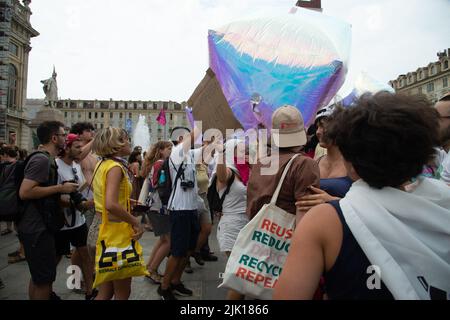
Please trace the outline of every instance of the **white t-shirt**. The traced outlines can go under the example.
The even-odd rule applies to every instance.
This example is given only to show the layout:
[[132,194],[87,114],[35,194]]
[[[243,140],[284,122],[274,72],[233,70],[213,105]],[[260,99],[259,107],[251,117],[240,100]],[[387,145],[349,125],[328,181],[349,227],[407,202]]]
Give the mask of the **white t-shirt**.
[[[168,208],[173,211],[184,210],[197,210],[198,206],[197,197],[198,189],[196,179],[196,170],[195,163],[201,160],[202,152],[201,148],[184,152],[183,144],[178,144],[172,151],[169,161],[170,173],[172,181],[172,192],[168,204]],[[181,186],[182,177],[177,180],[177,184],[175,187],[176,174],[182,162],[184,167],[184,181],[192,181],[195,187],[183,189]]]
[[[58,158],[56,161],[58,168],[58,183],[61,183],[65,181],[75,180],[75,173],[78,177],[78,183],[81,188],[87,182],[82,172],[80,165],[74,162],[73,161],[72,165],[67,165],[63,160]],[[67,224],[72,224],[72,215],[70,212],[70,208],[65,208],[63,209],[65,216],[66,224],[60,231],[75,229],[83,225],[86,221],[84,216],[79,210],[75,210],[75,221],[74,225],[69,227]],[[86,199],[87,197],[88,185],[87,185],[81,193]]]

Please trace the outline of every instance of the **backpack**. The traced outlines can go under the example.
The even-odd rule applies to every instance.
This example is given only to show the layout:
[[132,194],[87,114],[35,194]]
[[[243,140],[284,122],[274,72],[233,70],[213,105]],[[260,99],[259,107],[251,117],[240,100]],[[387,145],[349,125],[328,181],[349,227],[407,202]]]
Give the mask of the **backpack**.
[[[169,159],[165,159],[163,164],[158,171],[158,178],[155,189],[157,190],[161,203],[165,206],[167,206],[171,195],[173,186],[170,171],[169,161],[171,161],[169,156]],[[177,171],[177,174],[175,180],[175,184],[177,181],[180,177],[183,171],[182,169],[183,165],[180,165]]]
[[19,160],[14,163],[4,163],[0,165],[0,208],[3,208],[0,212],[0,221],[11,221],[18,222],[22,213],[23,213],[25,203],[19,198],[19,190],[24,177],[24,171],[27,164],[33,155],[44,152],[37,151],[31,154],[24,160]]
[[227,188],[226,188],[224,193],[223,193],[222,197],[220,197],[216,187],[217,181],[217,175],[214,176],[210,186],[208,187],[207,198],[211,214],[213,215],[216,213],[221,213],[223,209],[224,208],[222,208],[225,197],[229,192],[232,184],[233,184],[235,178],[235,174],[233,170],[231,170],[232,174],[231,178],[230,179],[227,184]]

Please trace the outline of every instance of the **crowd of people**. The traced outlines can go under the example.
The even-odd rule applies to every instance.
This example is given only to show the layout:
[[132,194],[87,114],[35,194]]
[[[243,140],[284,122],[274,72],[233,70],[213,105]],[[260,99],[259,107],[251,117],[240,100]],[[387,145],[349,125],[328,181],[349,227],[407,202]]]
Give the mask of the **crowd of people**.
[[[6,179],[8,167],[18,160],[26,163],[18,194],[23,205],[15,225],[21,245],[9,258],[27,261],[31,278],[28,291],[30,299],[60,299],[53,289],[58,264],[63,256],[70,257],[72,265],[80,266],[83,276],[83,291],[87,300],[129,299],[131,292],[131,277],[105,282],[94,288],[98,258],[99,233],[118,225],[128,228],[131,241],[139,241],[150,257],[146,264],[146,279],[157,286],[157,292],[163,300],[174,300],[178,296],[192,297],[193,292],[183,284],[183,274],[192,272],[191,259],[200,265],[219,259],[210,250],[209,243],[216,240],[223,256],[229,258],[240,232],[271,199],[287,164],[291,162],[275,205],[296,217],[296,226],[288,256],[273,295],[274,299],[344,299],[449,298],[450,260],[448,243],[450,229],[450,95],[444,96],[434,107],[423,97],[380,92],[364,95],[348,108],[332,105],[318,111],[314,124],[306,129],[299,109],[288,105],[280,107],[273,113],[271,143],[278,151],[251,163],[251,151],[246,140],[235,136],[225,141],[213,137],[195,149],[195,142],[201,133],[198,128],[177,127],[172,130],[169,141],[159,141],[146,150],[139,147],[132,149],[130,137],[124,129],[109,127],[96,132],[91,123],[76,123],[67,134],[63,122],[44,122],[37,128],[40,147],[28,156],[25,151],[5,144],[1,145],[2,179]],[[375,291],[367,285],[368,268],[375,265],[382,267],[381,284]],[[157,240],[151,249],[140,239],[145,231],[152,231]],[[401,261],[413,289],[403,283],[396,261]],[[427,279],[429,286],[421,293],[413,277]],[[228,290],[227,299],[244,299],[242,292]],[[266,163],[276,163],[275,174],[263,174]],[[8,222],[2,235],[13,232],[13,224]],[[217,224],[217,239],[211,237],[213,224]],[[165,269],[160,268],[166,258]]]

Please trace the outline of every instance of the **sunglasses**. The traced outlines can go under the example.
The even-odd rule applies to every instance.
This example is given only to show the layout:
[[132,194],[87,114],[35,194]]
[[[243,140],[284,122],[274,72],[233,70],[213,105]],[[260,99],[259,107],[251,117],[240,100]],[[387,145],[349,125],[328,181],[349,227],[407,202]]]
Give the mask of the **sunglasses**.
[[79,178],[77,174],[77,169],[73,167],[72,168],[72,172],[74,176],[74,180],[76,184],[77,183],[79,182]]

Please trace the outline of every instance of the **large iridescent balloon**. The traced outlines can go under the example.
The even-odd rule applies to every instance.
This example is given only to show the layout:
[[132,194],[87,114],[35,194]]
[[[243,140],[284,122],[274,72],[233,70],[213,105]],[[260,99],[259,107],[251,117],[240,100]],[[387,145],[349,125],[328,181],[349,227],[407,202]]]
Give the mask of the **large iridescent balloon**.
[[215,73],[225,96],[235,116],[245,129],[261,126],[271,128],[271,117],[274,110],[285,104],[296,106],[302,114],[306,124],[313,122],[317,110],[321,107],[327,105],[341,87],[345,79],[351,42],[351,30],[348,24],[321,14],[302,11],[295,14],[246,20],[234,22],[217,29],[208,32],[210,67]]
[[394,93],[396,91],[392,87],[377,80],[372,77],[367,73],[363,71],[359,73],[354,82],[352,91],[340,101],[337,99],[342,106],[347,107],[351,106],[359,97],[366,93],[376,93],[380,91],[386,91]]

